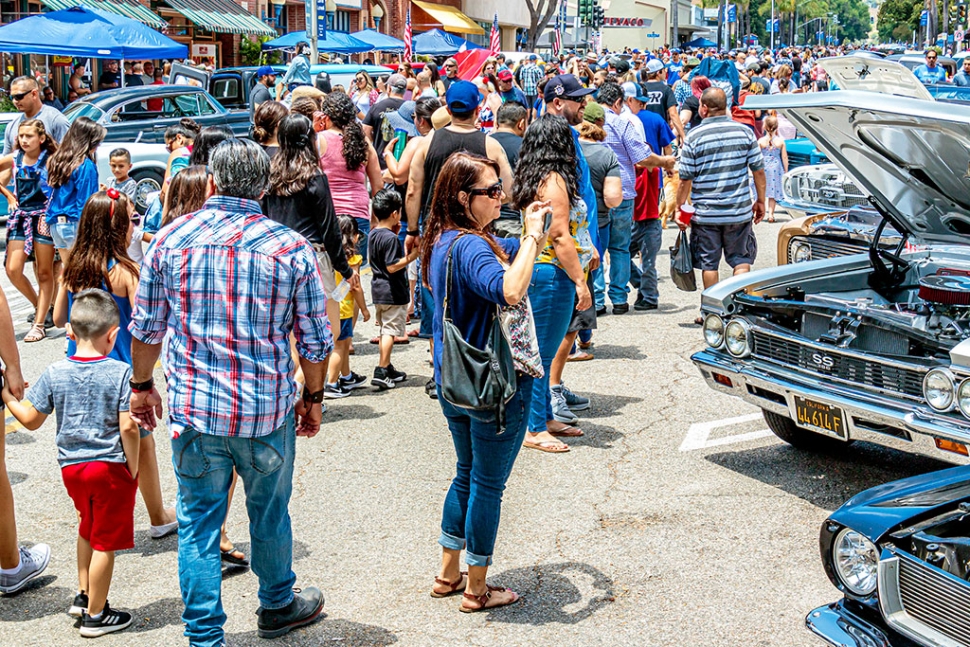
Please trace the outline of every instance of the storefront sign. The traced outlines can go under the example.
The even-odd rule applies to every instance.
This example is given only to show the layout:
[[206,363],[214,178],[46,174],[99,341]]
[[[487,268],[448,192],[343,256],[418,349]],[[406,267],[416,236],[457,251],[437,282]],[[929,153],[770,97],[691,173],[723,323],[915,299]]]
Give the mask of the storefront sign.
[[214,44],[192,44],[191,49],[191,56],[194,58],[216,58],[217,54],[217,46]]
[[66,67],[72,65],[73,58],[69,56],[52,56],[52,66],[61,66]]
[[638,27],[648,27],[652,25],[652,20],[638,17],[631,18],[613,17],[604,17],[604,27],[629,27],[633,28]]

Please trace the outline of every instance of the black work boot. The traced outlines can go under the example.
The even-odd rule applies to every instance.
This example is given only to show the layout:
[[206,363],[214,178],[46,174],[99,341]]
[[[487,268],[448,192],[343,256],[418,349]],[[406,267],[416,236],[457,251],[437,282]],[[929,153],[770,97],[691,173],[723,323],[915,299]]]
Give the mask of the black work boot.
[[320,617],[324,604],[323,593],[317,587],[310,587],[302,591],[297,590],[290,604],[278,609],[265,609],[261,608],[257,611],[258,619],[258,636],[262,638],[276,638],[284,635],[292,630],[312,623]]

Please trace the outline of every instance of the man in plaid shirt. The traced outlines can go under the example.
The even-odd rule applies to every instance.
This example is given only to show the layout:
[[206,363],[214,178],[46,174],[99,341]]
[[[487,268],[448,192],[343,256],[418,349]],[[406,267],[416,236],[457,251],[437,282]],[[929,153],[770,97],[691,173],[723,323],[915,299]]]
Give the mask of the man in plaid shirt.
[[528,56],[528,62],[523,66],[520,72],[520,82],[527,101],[526,107],[529,111],[531,118],[535,118],[534,110],[534,106],[538,98],[538,85],[544,76],[544,72],[537,64],[538,57],[535,53]]
[[[323,605],[322,592],[311,586],[294,596],[295,575],[292,570],[292,534],[288,506],[291,493],[296,435],[313,436],[320,430],[325,363],[333,344],[326,311],[326,297],[314,250],[308,241],[288,228],[261,215],[259,200],[269,184],[269,159],[259,146],[247,140],[230,139],[220,144],[212,153],[210,184],[215,193],[198,212],[181,217],[157,234],[146,254],[130,328],[133,339],[131,416],[144,427],[153,428],[162,403],[152,381],[153,369],[164,345],[174,465],[178,483],[179,571],[187,636],[192,647],[214,647],[224,644],[224,614],[221,602],[220,528],[226,516],[228,493],[235,469],[244,482],[251,529],[252,568],[259,578],[258,635],[275,638],[319,618]],[[293,333],[306,382],[301,396],[297,391],[289,340]]]

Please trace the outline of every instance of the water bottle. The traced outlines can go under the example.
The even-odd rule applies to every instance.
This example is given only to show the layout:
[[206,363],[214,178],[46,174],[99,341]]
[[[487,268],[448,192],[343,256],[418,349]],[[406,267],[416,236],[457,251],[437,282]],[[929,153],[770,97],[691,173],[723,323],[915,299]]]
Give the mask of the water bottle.
[[397,141],[393,150],[393,154],[396,160],[400,160],[407,144],[407,131],[403,129],[396,129],[394,132]]
[[349,293],[351,289],[350,284],[345,280],[341,280],[334,290],[330,295],[332,299],[339,302],[343,300]]

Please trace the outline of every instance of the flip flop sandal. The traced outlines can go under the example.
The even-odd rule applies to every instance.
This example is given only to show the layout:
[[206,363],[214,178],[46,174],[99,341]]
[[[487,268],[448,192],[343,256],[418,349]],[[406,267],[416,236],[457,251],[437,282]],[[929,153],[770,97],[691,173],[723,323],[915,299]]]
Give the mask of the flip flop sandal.
[[541,442],[523,441],[523,447],[530,448],[549,453],[566,453],[570,451],[569,446],[557,441],[539,441]]
[[557,437],[580,437],[584,435],[584,432],[580,429],[572,425],[568,425],[557,431],[547,430],[550,435]]
[[595,358],[592,354],[584,352],[578,352],[568,356],[566,362],[577,362],[593,360]]
[[588,342],[578,342],[578,347],[581,349],[585,350],[591,348],[593,344],[592,340]]
[[35,323],[30,329],[23,340],[26,343],[31,343],[38,342],[46,338],[46,331],[43,324],[39,324]]
[[[464,613],[472,613],[506,606],[517,603],[522,598],[518,594],[513,592],[509,589],[502,587],[496,587],[487,585],[487,591],[482,595],[476,596],[467,592],[463,593],[463,598],[478,602],[480,606],[476,608],[465,607],[463,603],[458,609]],[[513,593],[513,598],[507,602],[490,606],[486,606],[491,597],[492,591],[505,591]]]
[[436,584],[449,587],[449,591],[442,593],[436,592],[433,588],[430,594],[432,598],[445,598],[459,592],[466,581],[467,572],[461,572],[460,575],[459,580],[455,582],[449,582],[436,577],[435,582]]
[[[250,563],[242,552],[234,548],[227,551],[221,551],[221,561],[232,566],[249,567]],[[241,557],[236,556],[237,552]]]

